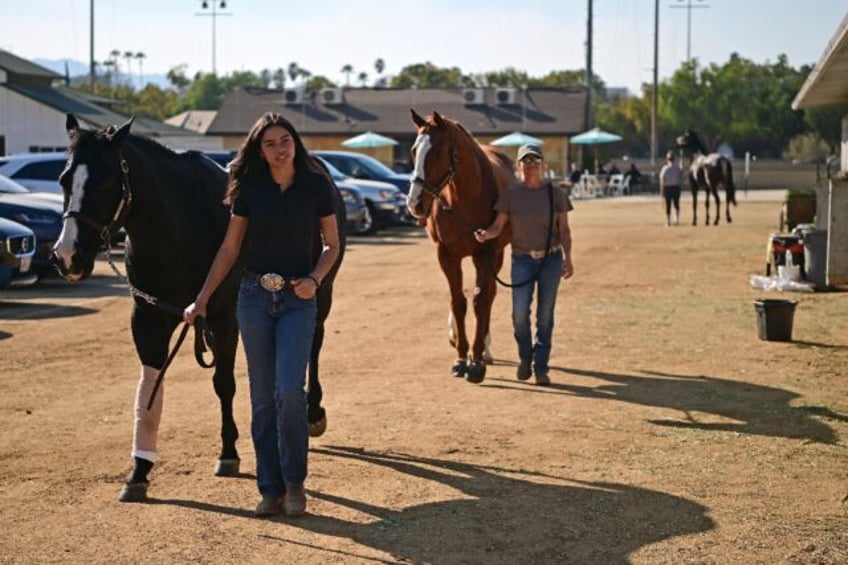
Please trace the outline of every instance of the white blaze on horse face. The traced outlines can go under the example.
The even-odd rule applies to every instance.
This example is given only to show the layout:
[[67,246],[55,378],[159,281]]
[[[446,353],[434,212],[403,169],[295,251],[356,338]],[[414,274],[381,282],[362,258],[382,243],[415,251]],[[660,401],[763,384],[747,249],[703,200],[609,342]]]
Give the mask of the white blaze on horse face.
[[413,146],[413,152],[415,156],[415,167],[412,176],[412,181],[408,197],[408,207],[411,213],[415,214],[414,210],[418,206],[426,175],[424,163],[431,146],[429,135],[425,134],[419,134]]
[[[78,235],[78,226],[77,219],[73,217],[65,217],[63,224],[63,228],[58,240],[54,247],[54,254],[61,261],[64,268],[70,269]],[[78,166],[74,172],[70,197],[67,212],[75,211],[79,212],[81,208],[84,188],[88,179],[87,165],[82,164]]]

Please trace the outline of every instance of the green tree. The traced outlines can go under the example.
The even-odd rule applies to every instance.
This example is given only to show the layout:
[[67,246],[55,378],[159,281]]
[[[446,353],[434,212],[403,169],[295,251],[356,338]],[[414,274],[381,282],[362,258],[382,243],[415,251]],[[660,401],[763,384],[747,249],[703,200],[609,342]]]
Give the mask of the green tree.
[[179,111],[190,110],[217,110],[223,101],[228,91],[224,80],[211,73],[207,74],[201,73],[197,73],[194,79],[189,86],[184,96],[181,101]]
[[185,75],[187,67],[184,63],[168,70],[166,77],[171,84],[181,93],[184,93],[185,91],[191,83],[191,80]]
[[429,88],[473,87],[476,83],[471,76],[464,75],[458,67],[440,68],[427,61],[427,63],[410,65],[403,68],[398,75],[392,78],[390,86],[397,88],[410,88],[414,87]]
[[336,84],[323,75],[316,75],[309,78],[306,87],[311,90],[319,90],[325,88],[336,88]]
[[354,72],[353,66],[349,64],[346,64],[342,67],[340,72],[344,74],[346,79],[346,83],[345,86],[348,87],[350,86],[350,75]]

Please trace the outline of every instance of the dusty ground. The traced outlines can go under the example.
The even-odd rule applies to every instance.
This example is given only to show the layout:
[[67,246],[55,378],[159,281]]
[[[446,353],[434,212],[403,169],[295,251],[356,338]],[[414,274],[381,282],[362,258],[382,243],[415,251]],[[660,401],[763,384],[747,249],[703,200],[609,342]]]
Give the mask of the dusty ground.
[[[308,516],[258,520],[251,513],[256,501],[243,357],[238,364],[237,420],[241,430],[242,478],[215,478],[212,473],[218,448],[217,408],[209,376],[194,365],[187,347],[170,369],[160,445],[163,462],[154,470],[150,504],[121,504],[115,501],[130,463],[131,409],[138,368],[128,331],[129,298],[103,263],[94,278],[75,287],[54,279],[32,290],[0,293],[0,562],[153,563],[709,563],[846,563],[848,557],[848,302],[844,293],[784,294],[798,300],[792,344],[758,340],[753,300],[765,294],[748,287],[748,274],[762,273],[767,235],[777,227],[778,202],[740,198],[733,225],[664,228],[658,201],[638,198],[577,203],[572,217],[576,276],[560,290],[551,388],[516,382],[508,291],[501,291],[494,308],[494,364],[483,385],[472,385],[447,374],[454,357],[446,342],[447,288],[437,268],[432,244],[418,232],[401,230],[352,243],[340,277],[322,364],[330,429],[312,444]],[[686,200],[684,222],[692,217]]]

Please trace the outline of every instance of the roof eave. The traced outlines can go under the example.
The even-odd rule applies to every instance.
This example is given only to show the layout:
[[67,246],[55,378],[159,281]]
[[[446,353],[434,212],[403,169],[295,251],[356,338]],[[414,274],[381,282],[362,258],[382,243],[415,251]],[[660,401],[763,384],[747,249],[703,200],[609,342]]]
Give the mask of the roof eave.
[[843,58],[842,64],[848,65],[848,14],[846,14],[824,51],[819,61],[810,74],[794,99],[791,106],[793,110],[821,106],[844,104],[848,103],[848,84],[841,73],[828,72],[836,63],[839,58]]

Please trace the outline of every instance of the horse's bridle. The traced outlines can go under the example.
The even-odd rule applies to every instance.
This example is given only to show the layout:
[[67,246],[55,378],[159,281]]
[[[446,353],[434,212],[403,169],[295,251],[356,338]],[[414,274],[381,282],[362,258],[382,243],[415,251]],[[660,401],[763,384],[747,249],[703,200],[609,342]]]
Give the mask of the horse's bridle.
[[79,211],[73,210],[69,210],[63,214],[63,219],[67,219],[72,218],[77,219],[95,230],[99,235],[103,243],[108,246],[113,233],[122,226],[125,219],[129,211],[129,207],[132,201],[132,193],[130,188],[129,173],[129,167],[121,152],[119,154],[120,166],[122,173],[122,191],[121,198],[110,222],[104,225]]
[[459,161],[456,149],[452,147],[449,153],[451,157],[449,167],[438,182],[433,184],[429,183],[424,179],[417,175],[412,181],[413,184],[420,184],[424,190],[444,207],[445,205],[440,196],[441,192],[445,186],[452,181],[456,173],[456,169]]

